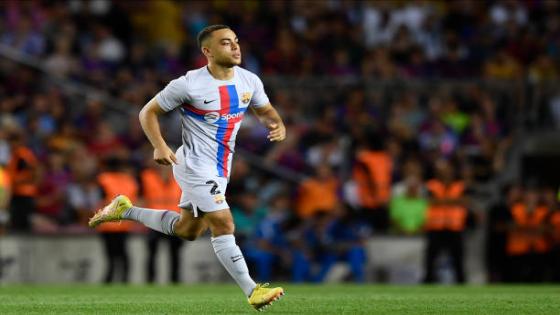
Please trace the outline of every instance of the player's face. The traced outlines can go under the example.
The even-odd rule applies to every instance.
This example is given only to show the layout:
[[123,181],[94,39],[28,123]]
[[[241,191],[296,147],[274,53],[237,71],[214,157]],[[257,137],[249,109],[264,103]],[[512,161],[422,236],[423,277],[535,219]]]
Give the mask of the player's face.
[[208,43],[208,55],[212,60],[216,64],[227,67],[232,67],[241,63],[241,51],[236,34],[231,29],[222,29],[213,32]]

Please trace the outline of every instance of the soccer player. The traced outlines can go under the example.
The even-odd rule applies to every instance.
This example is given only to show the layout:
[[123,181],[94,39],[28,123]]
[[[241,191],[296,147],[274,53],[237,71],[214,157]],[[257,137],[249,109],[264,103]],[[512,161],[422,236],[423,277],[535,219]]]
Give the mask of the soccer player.
[[[191,71],[171,82],[143,107],[139,116],[141,126],[154,148],[154,159],[158,164],[172,165],[174,176],[183,191],[179,204],[182,209],[181,215],[171,211],[158,211],[133,206],[127,196],[119,195],[90,219],[89,225],[93,227],[105,222],[127,220],[140,222],[152,229],[192,241],[209,227],[212,235],[211,240],[217,258],[241,288],[254,308],[260,310],[285,294],[282,288],[269,288],[265,285],[256,284],[249,275],[247,265],[234,237],[234,222],[225,196],[233,155],[236,135],[245,112],[249,107],[269,130],[268,139],[273,142],[285,140],[286,131],[282,120],[270,102],[264,90],[262,82],[256,75],[238,66],[241,62],[241,51],[237,36],[227,25],[213,25],[205,28],[198,35],[198,43],[208,62],[207,66]],[[182,112],[182,146],[174,153],[162,137],[157,117],[178,107]]]

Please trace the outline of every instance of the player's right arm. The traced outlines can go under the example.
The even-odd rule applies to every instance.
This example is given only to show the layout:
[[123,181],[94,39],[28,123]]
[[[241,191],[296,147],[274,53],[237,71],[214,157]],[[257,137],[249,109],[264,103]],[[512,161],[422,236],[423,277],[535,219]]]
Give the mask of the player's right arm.
[[169,147],[163,138],[160,128],[158,118],[161,115],[165,113],[155,97],[154,97],[143,107],[139,114],[139,119],[143,130],[152,145],[154,149],[154,159],[158,164],[171,165],[172,163],[177,164],[177,160],[175,154]]

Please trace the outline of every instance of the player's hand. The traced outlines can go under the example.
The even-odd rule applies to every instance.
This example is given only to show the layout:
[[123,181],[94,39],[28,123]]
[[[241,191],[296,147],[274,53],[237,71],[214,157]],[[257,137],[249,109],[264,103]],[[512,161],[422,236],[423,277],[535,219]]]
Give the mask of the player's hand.
[[155,148],[154,151],[154,161],[159,164],[165,165],[178,164],[177,159],[173,151],[167,146],[166,146],[162,148]]
[[269,133],[267,137],[269,141],[273,142],[278,141],[276,142],[283,141],[286,137],[286,129],[284,125],[285,124],[271,123],[266,127],[269,129]]

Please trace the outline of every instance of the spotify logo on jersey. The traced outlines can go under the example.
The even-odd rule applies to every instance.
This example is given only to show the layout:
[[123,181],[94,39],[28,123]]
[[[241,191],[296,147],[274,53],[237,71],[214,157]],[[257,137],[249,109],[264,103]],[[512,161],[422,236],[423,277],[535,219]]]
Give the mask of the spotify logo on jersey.
[[214,123],[220,119],[220,114],[217,112],[209,112],[204,115],[204,120],[209,123]]

